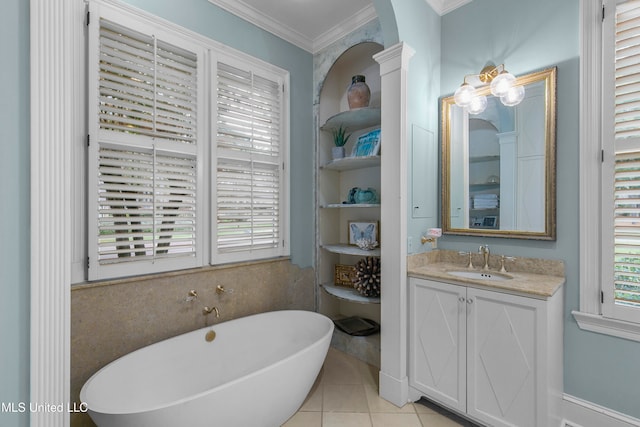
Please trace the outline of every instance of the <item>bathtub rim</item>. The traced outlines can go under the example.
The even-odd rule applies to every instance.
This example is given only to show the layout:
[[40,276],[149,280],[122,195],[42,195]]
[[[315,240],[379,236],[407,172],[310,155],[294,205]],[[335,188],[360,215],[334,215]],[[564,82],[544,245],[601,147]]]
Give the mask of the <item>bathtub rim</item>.
[[[301,354],[310,351],[328,341],[327,347],[329,347],[335,326],[333,322],[328,316],[314,311],[306,310],[294,310],[284,309],[252,314],[250,315],[228,320],[214,325],[207,326],[170,337],[160,341],[142,347],[117,358],[101,368],[88,378],[84,383],[79,393],[80,401],[88,404],[88,411],[108,415],[119,415],[140,414],[164,409],[198,399],[214,392],[225,389],[241,381],[254,377],[267,370],[274,367],[279,366]],[[137,352],[152,346],[158,345],[165,342],[186,334],[197,333],[230,322],[237,320],[263,316],[288,312],[299,312],[311,315],[329,323],[329,330],[311,344],[275,362],[237,378],[201,392],[197,393],[159,405],[146,407],[139,410],[119,411],[101,410],[101,408],[93,409],[83,398],[86,386],[103,371],[122,359],[126,358],[133,355]]]

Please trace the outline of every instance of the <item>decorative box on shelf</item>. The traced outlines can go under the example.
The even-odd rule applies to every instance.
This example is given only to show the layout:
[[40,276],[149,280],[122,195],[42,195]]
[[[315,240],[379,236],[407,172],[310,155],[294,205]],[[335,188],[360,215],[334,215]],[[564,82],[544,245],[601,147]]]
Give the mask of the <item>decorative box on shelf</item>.
[[353,282],[356,277],[356,270],[354,265],[335,264],[334,284],[337,286],[342,286],[346,287],[353,288]]

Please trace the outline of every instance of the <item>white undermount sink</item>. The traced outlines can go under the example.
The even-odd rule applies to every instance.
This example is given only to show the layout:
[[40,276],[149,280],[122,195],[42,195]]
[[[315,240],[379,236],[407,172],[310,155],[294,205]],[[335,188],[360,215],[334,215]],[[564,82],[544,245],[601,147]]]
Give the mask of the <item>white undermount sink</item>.
[[480,271],[462,270],[460,271],[447,271],[447,274],[454,276],[478,280],[486,280],[501,281],[513,279],[511,278],[513,277],[499,273],[487,271]]

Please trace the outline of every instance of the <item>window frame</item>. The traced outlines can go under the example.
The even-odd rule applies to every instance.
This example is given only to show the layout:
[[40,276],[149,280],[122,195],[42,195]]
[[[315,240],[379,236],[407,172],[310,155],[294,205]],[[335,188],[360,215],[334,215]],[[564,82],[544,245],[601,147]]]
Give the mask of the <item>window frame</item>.
[[[615,317],[615,313],[603,313],[603,303],[605,296],[602,279],[607,270],[604,265],[606,230],[603,234],[604,220],[603,201],[607,200],[603,188],[606,184],[603,179],[605,173],[611,173],[605,169],[614,162],[610,159],[602,161],[608,155],[601,142],[606,137],[603,114],[608,114],[604,107],[604,81],[607,75],[602,64],[606,54],[603,40],[605,20],[613,20],[616,0],[605,0],[601,1],[581,0],[580,5],[581,49],[580,76],[580,168],[579,173],[580,213],[580,308],[571,312],[580,328],[586,330],[636,341],[640,341],[640,323],[633,322]],[[601,190],[594,192],[593,187]],[[600,120],[592,120],[595,116]]]
[[[197,167],[198,193],[197,207],[198,213],[197,250],[195,263],[182,263],[171,260],[159,268],[151,263],[146,268],[140,267],[140,262],[117,263],[115,271],[99,266],[105,273],[94,274],[87,268],[82,269],[85,277],[80,277],[78,260],[74,259],[74,283],[97,280],[116,279],[124,277],[185,269],[232,262],[248,262],[268,258],[290,256],[290,182],[289,170],[290,106],[290,73],[286,70],[245,53],[239,51],[153,15],[124,5],[114,4],[107,0],[91,0],[89,4],[89,10],[97,10],[90,16],[94,24],[100,19],[100,10],[108,10],[107,16],[118,16],[125,17],[113,22],[136,29],[143,28],[171,35],[163,41],[186,40],[202,49],[202,78],[200,78],[198,92],[199,114],[198,126],[202,128],[197,143]],[[233,258],[216,257],[216,245],[214,231],[216,215],[215,196],[215,144],[216,104],[215,67],[211,66],[221,57],[271,76],[276,76],[283,84],[281,130],[281,160],[283,168],[280,191],[281,195],[280,218],[281,242],[277,250],[266,254],[260,253],[240,252]],[[97,178],[90,183],[83,183],[74,195],[76,215],[83,218],[79,228],[87,227],[84,256],[74,254],[74,258],[86,258],[89,265],[97,252],[96,238],[90,238],[97,228],[91,225],[89,216],[96,204]],[[94,139],[92,134],[98,127],[91,123],[98,121],[96,115],[89,112],[87,116],[89,138]],[[93,95],[97,83],[88,87],[87,101],[94,105],[98,95]],[[89,79],[93,75],[90,67],[97,67],[96,58],[88,57],[88,68],[85,72]],[[88,43],[97,43],[91,37],[91,29],[86,32]],[[91,171],[88,165],[82,165],[87,167],[87,173],[91,178]],[[87,154],[78,157],[87,162]],[[91,149],[84,146],[83,151],[89,153]],[[87,200],[81,195],[87,193]]]

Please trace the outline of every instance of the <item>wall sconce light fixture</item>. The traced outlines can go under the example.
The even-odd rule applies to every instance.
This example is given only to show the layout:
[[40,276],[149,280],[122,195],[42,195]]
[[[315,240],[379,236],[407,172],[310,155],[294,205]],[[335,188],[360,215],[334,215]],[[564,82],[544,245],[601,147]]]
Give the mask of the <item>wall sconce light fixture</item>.
[[504,105],[509,106],[514,106],[518,104],[523,100],[525,93],[523,85],[515,85],[516,78],[506,70],[503,64],[497,66],[489,65],[485,66],[479,74],[474,74],[465,76],[462,84],[456,91],[454,95],[455,104],[460,107],[464,108],[471,114],[478,114],[484,111],[487,105],[487,101],[486,96],[477,93],[477,87],[481,87],[486,85],[490,85],[491,94],[499,98]]

